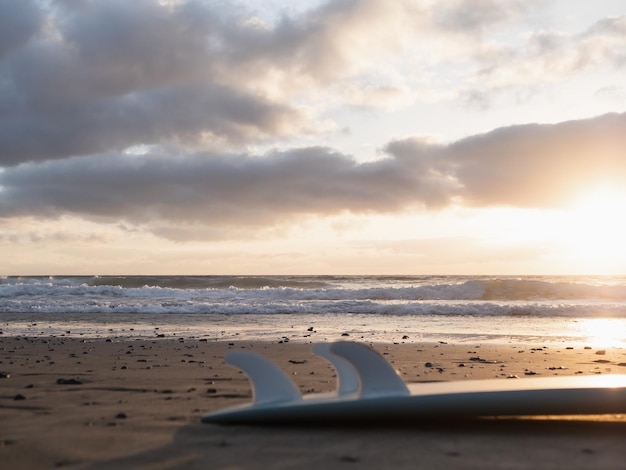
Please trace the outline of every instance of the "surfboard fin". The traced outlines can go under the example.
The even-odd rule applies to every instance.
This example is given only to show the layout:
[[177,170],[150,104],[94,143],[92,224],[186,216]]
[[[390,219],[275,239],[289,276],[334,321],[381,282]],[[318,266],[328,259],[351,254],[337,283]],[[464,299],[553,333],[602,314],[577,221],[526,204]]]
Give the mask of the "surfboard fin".
[[225,357],[225,362],[231,365],[235,366],[244,371],[251,381],[253,392],[253,404],[258,405],[293,402],[298,401],[302,399],[302,395],[298,388],[288,376],[277,366],[269,360],[262,356],[254,352],[241,350],[243,351],[231,351]]
[[356,372],[360,384],[359,391],[359,398],[365,398],[387,396],[410,396],[409,389],[393,368],[390,363],[374,350],[368,347],[357,343],[340,341],[335,343],[330,344],[329,349],[332,355],[337,355],[350,363]]
[[344,396],[354,394],[359,392],[359,377],[355,368],[350,362],[341,356],[338,355],[331,352],[330,343],[318,343],[313,346],[313,352],[317,355],[322,357],[331,363],[337,373],[337,392],[338,396]]

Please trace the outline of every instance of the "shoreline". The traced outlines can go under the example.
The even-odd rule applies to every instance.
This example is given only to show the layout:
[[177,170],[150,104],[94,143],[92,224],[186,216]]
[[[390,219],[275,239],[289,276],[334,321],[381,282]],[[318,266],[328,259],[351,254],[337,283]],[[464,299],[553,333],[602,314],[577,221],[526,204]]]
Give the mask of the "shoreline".
[[564,345],[572,347],[620,347],[626,349],[626,339],[622,333],[626,328],[626,318],[572,318],[482,317],[446,316],[436,315],[415,317],[407,315],[377,316],[354,314],[301,315],[295,314],[265,315],[180,314],[152,315],[112,313],[91,318],[90,314],[79,313],[63,314],[20,314],[0,313],[0,336],[43,338],[51,337],[96,340],[111,338],[118,340],[186,339],[191,340],[273,342],[284,340],[301,343],[349,340],[371,343],[408,343],[417,344],[445,342],[470,346],[474,344],[544,346],[555,348]]
[[[413,468],[417,460],[448,468],[495,468],[516,461],[516,468],[592,467],[599,468],[619,468],[626,459],[623,438],[626,428],[626,415],[553,420],[550,424],[524,421],[473,424],[470,428],[421,426],[356,429],[306,428],[291,429],[265,426],[219,426],[200,423],[201,414],[250,401],[252,393],[246,376],[221,360],[228,350],[243,348],[254,350],[271,359],[291,376],[303,393],[327,392],[335,389],[334,370],[324,360],[312,354],[309,342],[215,341],[189,338],[137,340],[80,339],[64,337],[14,337],[4,335],[0,337],[0,371],[9,377],[0,378],[0,460],[10,468],[289,468],[344,468],[354,462],[361,468],[378,468],[392,461],[397,468]],[[626,373],[626,350],[610,348],[531,345],[455,344],[407,342],[403,344],[366,342],[388,359],[406,382],[499,378],[561,375]]]

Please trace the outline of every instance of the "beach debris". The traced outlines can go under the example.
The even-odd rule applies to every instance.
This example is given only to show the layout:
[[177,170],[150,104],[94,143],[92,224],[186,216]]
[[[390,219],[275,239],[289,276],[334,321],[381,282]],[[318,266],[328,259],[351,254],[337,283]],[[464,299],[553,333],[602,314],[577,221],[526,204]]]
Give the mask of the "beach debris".
[[312,332],[314,331],[314,327],[312,326],[310,327],[309,328],[308,326],[307,331]]
[[404,335],[403,334],[402,339],[405,340],[409,339],[409,336],[408,335]]
[[26,398],[25,396],[21,394],[16,394],[13,399],[16,401],[26,400]]
[[599,350],[594,353],[597,355],[606,355],[606,350]]
[[342,336],[350,336],[350,334],[346,332],[345,332],[340,335]]
[[6,379],[11,378],[11,374],[7,372],[3,371],[0,371],[0,379]]
[[292,364],[305,364],[309,361],[305,360],[295,360],[291,359],[287,361]]
[[127,417],[126,413],[122,412],[118,413],[115,417],[117,419],[127,419]]
[[56,383],[60,385],[78,385],[82,384],[82,382],[74,378],[70,379],[58,378],[60,379],[57,379]]
[[482,358],[478,356],[474,356],[469,358],[470,361],[483,363],[496,364],[499,362],[497,361],[489,360]]

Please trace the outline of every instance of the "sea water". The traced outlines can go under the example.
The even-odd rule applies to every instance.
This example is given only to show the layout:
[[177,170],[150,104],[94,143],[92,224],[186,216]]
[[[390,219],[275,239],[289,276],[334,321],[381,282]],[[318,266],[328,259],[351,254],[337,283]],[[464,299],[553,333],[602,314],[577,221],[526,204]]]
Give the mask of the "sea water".
[[577,276],[181,276],[10,276],[0,278],[0,328],[3,335],[133,338],[200,338],[210,340],[330,341],[335,340],[414,342],[581,344],[626,347],[626,277]]

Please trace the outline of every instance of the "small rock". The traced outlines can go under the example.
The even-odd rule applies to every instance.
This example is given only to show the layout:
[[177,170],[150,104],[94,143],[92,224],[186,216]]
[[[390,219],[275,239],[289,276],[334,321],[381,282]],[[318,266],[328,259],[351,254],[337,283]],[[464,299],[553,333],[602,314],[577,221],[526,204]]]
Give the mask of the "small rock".
[[121,412],[119,413],[114,417],[117,419],[127,419],[127,417],[126,413]]
[[314,327],[310,326],[312,327],[307,328],[307,331],[312,332],[314,331]]
[[340,335],[345,337],[346,336],[350,336],[349,333],[343,333]]
[[21,394],[18,394],[16,395],[12,398],[16,401],[26,400],[26,398],[25,396]]
[[0,372],[0,379],[6,379],[11,378],[11,374],[7,372],[1,371]]
[[431,368],[433,367],[433,364],[430,362],[426,362],[424,365],[426,366],[424,367]]
[[606,355],[606,350],[599,350],[594,353],[597,355]]
[[405,340],[409,339],[409,336],[408,335],[404,335],[403,334],[402,339]]

